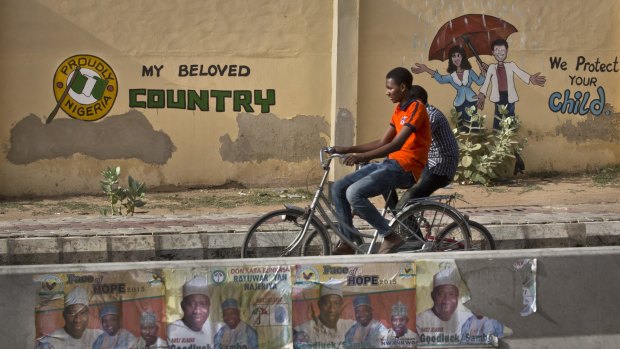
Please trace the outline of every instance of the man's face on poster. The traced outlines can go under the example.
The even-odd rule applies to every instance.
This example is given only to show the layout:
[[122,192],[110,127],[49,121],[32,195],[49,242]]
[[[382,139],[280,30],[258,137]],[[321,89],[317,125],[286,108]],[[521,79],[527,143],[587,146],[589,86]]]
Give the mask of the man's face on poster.
[[140,332],[141,336],[144,340],[147,345],[152,345],[156,343],[157,337],[158,326],[154,324],[151,324],[147,325],[141,325],[140,328]]
[[208,296],[200,294],[194,294],[185,297],[181,303],[181,306],[184,314],[183,321],[188,327],[194,331],[200,331],[208,318],[210,310],[210,300]]
[[236,328],[240,321],[240,313],[239,309],[233,308],[228,308],[223,311],[223,319],[226,324],[229,328],[234,329]]
[[332,328],[336,327],[336,325],[340,317],[342,311],[343,305],[343,301],[341,296],[332,294],[330,295],[326,295],[321,297],[318,304],[320,312],[319,317],[320,321],[328,327]]
[[65,307],[63,313],[63,317],[65,321],[65,331],[72,337],[77,339],[81,338],[83,334],[87,327],[88,323],[89,311],[87,306],[82,304],[75,304]]
[[391,318],[392,328],[395,333],[397,338],[403,336],[407,331],[407,327],[408,320],[409,320],[407,316],[392,316]]
[[109,335],[112,336],[116,335],[120,328],[120,322],[119,318],[117,314],[108,314],[102,317],[102,327],[105,332]]
[[356,321],[362,325],[362,326],[366,326],[371,322],[373,318],[372,313],[372,308],[368,305],[361,305],[355,308],[355,313]]
[[431,294],[432,299],[434,304],[433,308],[433,312],[443,321],[448,321],[456,309],[458,305],[459,290],[456,286],[452,285],[442,285],[434,288]]

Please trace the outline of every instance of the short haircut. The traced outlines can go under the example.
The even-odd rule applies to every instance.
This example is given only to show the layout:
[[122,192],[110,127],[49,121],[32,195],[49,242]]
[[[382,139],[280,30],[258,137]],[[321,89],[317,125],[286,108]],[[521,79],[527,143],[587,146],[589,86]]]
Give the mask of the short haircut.
[[509,47],[507,41],[504,39],[496,39],[491,45],[491,47],[492,51],[495,47],[496,46],[505,46],[507,50]]
[[399,85],[401,84],[405,84],[406,88],[410,90],[413,81],[413,77],[409,70],[403,67],[397,67],[388,72],[385,79],[392,79],[395,83]]
[[426,105],[428,101],[428,94],[426,90],[422,87],[418,85],[413,85],[411,89],[411,95],[415,98],[419,100]]

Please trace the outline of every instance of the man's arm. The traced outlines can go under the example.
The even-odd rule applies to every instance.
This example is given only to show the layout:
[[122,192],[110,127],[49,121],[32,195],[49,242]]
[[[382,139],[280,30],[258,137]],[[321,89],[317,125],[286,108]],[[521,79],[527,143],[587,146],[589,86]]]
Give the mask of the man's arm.
[[375,148],[371,150],[347,156],[343,162],[346,165],[351,166],[360,163],[367,162],[373,159],[387,156],[389,154],[402,148],[403,145],[407,139],[414,131],[413,126],[404,126],[397,135],[395,128],[390,125],[383,137],[379,142],[379,147]]
[[[376,149],[376,148],[380,147],[384,144],[383,139],[387,136],[383,135],[385,136],[381,139],[375,140],[364,144],[351,146],[333,146],[335,153],[341,154],[356,153],[361,153]],[[390,130],[388,129],[386,133]],[[390,126],[390,128],[394,128]]]

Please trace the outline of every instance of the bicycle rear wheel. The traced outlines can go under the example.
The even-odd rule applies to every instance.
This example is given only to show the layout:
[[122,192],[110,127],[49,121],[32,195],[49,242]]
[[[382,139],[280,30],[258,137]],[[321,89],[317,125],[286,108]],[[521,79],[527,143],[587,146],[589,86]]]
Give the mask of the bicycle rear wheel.
[[[334,245],[335,246],[339,240],[331,241],[327,236],[327,234],[322,233],[318,231],[314,231],[306,236],[302,244],[301,251],[301,256],[318,256],[327,255],[331,254],[331,246]],[[338,238],[334,234],[328,236]],[[325,248],[325,246],[329,246],[329,249]]]
[[469,228],[464,218],[460,213],[450,206],[437,202],[423,202],[406,208],[397,216],[393,226],[393,231],[399,234],[406,242],[404,246],[399,249],[399,252],[415,250],[422,251],[443,251],[466,250],[470,249],[471,238]]
[[[288,209],[282,209],[266,213],[254,223],[245,236],[241,251],[241,258],[260,258],[277,257],[300,256],[302,243],[301,240],[295,249],[286,253],[287,249],[298,237],[301,233],[307,218],[306,212],[300,210]],[[316,233],[321,236],[325,236],[322,227],[316,220],[310,222],[306,237]],[[329,245],[323,241],[320,245],[317,239],[316,246],[312,245],[317,254],[329,254]]]
[[[471,238],[471,245],[470,250],[496,250],[496,245],[495,241],[493,237],[486,227],[479,223],[468,219],[468,222]],[[449,231],[456,228],[456,225],[454,225],[445,229]]]

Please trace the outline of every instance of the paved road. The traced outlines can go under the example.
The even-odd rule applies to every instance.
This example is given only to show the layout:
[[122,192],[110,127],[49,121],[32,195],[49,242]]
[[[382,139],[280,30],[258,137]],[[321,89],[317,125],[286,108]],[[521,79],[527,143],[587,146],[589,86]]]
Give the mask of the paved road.
[[[211,214],[207,215],[170,215],[160,216],[144,215],[124,217],[83,216],[0,221],[0,264],[33,264],[131,261],[173,259],[237,258],[244,234],[259,215],[253,214]],[[468,214],[470,218],[485,225],[495,237],[499,249],[615,245],[620,244],[620,203],[599,205],[525,206],[465,208],[460,210]],[[365,222],[357,220],[355,225],[362,228]]]

